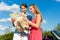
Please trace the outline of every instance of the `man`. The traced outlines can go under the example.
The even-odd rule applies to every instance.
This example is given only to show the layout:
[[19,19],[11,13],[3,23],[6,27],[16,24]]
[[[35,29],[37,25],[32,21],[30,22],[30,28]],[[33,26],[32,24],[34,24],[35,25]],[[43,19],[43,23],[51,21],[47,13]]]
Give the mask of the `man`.
[[[25,31],[19,32],[18,32],[16,28],[14,35],[13,40],[28,40],[28,34],[24,33],[27,31],[23,32]],[[21,4],[20,9],[21,7],[22,11],[21,13],[25,15],[30,21],[32,20],[32,16],[28,14],[27,15],[26,9],[27,11],[27,5],[25,4]],[[14,18],[11,18],[13,26],[14,26],[14,20],[15,22]]]

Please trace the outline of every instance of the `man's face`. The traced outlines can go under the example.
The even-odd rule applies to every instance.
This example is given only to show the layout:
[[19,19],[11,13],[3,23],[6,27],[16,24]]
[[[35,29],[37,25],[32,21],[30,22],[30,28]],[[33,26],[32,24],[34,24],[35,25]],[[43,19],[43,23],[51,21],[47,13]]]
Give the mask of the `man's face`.
[[22,12],[26,12],[27,8],[23,6],[21,6]]

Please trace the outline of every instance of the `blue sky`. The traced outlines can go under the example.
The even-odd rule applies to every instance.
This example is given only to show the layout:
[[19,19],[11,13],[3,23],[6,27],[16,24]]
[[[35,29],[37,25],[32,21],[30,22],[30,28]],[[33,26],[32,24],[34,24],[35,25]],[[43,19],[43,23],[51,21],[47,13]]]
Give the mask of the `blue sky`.
[[[0,7],[1,5],[5,6],[7,9],[1,7],[2,8],[2,10],[0,10],[0,25],[2,25],[2,26],[9,26],[9,27],[12,27],[12,25],[9,19],[11,17],[8,15],[11,14],[13,10],[14,11],[13,9],[12,11],[9,8],[14,8],[14,6],[16,6],[16,9],[20,11],[19,9],[19,7],[21,5],[21,3],[26,3],[28,5],[28,8],[30,4],[36,4],[39,9],[41,11],[41,14],[42,14],[43,18],[45,21],[44,21],[45,23],[42,23],[41,27],[45,31],[53,30],[56,27],[57,23],[60,23],[60,17],[59,16],[60,16],[60,0],[0,0]],[[29,9],[26,11],[30,13]],[[5,22],[3,22],[4,20],[7,20],[8,22],[5,21]],[[33,16],[33,15],[31,14]],[[7,7],[8,7],[8,8]],[[3,20],[3,21],[2,21]]]

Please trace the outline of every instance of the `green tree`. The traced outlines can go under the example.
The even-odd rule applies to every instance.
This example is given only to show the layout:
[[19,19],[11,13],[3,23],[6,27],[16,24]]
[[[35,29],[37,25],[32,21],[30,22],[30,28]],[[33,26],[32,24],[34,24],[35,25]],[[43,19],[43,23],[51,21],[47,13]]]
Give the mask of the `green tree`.
[[56,30],[60,30],[60,25],[59,22],[55,28]]
[[4,35],[0,35],[0,40],[13,40],[13,34],[15,33],[12,32]]

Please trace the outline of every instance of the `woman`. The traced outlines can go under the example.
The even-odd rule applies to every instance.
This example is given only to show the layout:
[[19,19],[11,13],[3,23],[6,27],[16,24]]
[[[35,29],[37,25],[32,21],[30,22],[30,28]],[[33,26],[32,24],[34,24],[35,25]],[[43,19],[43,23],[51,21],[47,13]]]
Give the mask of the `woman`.
[[30,35],[30,40],[42,40],[42,32],[40,26],[41,22],[43,21],[42,16],[40,12],[35,4],[31,4],[30,6],[30,10],[34,15],[34,19],[33,17],[32,21],[33,22],[29,21],[26,17],[23,19],[29,23],[30,26],[31,24]]

